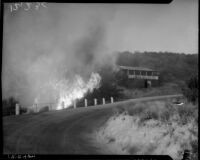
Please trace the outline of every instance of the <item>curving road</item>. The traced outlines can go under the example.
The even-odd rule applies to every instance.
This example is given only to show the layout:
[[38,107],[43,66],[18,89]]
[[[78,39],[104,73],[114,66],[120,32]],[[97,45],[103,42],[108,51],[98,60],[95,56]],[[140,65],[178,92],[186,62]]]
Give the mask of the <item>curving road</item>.
[[47,112],[29,115],[12,116],[4,117],[3,120],[3,150],[4,154],[8,154],[12,153],[19,154],[84,154],[105,154],[105,150],[97,144],[95,142],[90,136],[90,134],[99,127],[102,126],[113,113],[113,108],[119,105],[126,103],[141,101],[153,100],[167,98],[178,97],[182,95],[170,95],[166,96],[146,97],[145,98],[133,99],[127,101],[119,102],[112,104],[100,105],[86,108],[68,109]]

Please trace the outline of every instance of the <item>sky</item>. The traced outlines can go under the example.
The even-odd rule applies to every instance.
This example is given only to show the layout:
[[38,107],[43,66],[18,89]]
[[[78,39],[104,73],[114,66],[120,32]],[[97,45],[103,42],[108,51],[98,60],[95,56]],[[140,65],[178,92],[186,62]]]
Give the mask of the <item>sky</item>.
[[[90,4],[54,4],[50,3],[46,4],[47,8],[41,7],[39,13],[35,13],[27,11],[26,14],[33,14],[29,17],[33,20],[28,20],[26,26],[31,25],[35,25],[35,27],[42,32],[46,32],[57,31],[57,38],[65,39],[69,45],[70,43],[78,39],[93,26],[99,23],[105,27],[105,47],[109,52],[126,50],[131,51],[161,51],[182,52],[188,54],[197,53],[198,49],[198,0],[175,0],[169,4]],[[13,12],[8,20],[13,21],[12,19],[17,18],[14,16],[19,16],[18,19],[23,19],[25,15]],[[11,25],[16,25],[14,21]],[[37,25],[34,21],[38,21]],[[64,29],[66,33],[62,33]],[[53,38],[48,35],[48,37]]]
[[169,4],[148,4],[144,5],[140,4],[122,5],[116,7],[116,11],[114,19],[113,19],[111,28],[109,32],[111,31],[110,36],[109,45],[112,49],[121,50],[126,50],[133,51],[137,50],[142,51],[166,51],[190,53],[198,53],[198,2],[194,0],[176,0]]
[[92,73],[97,71],[99,67],[107,64],[111,65],[114,64],[116,58],[113,53],[120,51],[128,51],[132,52],[137,51],[164,51],[191,54],[198,52],[198,0],[175,0],[169,4],[105,4],[78,4],[44,3],[39,5],[38,3],[22,3],[15,8],[15,3],[7,3],[4,8],[3,31],[2,85],[3,97],[15,96],[24,101],[24,104],[31,104],[38,95],[41,90],[45,91],[43,97],[47,96],[45,102],[52,98],[47,84],[54,80],[58,81],[65,73],[70,71],[72,75],[79,74],[86,82]]

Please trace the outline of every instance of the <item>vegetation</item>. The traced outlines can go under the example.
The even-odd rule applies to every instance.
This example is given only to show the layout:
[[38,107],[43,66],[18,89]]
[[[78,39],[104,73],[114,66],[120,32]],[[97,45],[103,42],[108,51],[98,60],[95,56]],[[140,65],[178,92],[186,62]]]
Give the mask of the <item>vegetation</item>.
[[181,124],[185,124],[192,120],[193,118],[197,124],[198,120],[198,104],[194,105],[191,103],[186,103],[182,105],[181,106],[172,104],[173,103],[169,100],[165,102],[163,101],[149,101],[141,103],[140,102],[129,104],[122,105],[118,105],[114,111],[114,113],[116,113],[120,114],[127,111],[128,115],[135,116],[139,116],[143,121],[150,119],[158,120],[163,122],[167,122],[171,116],[171,118],[174,116],[178,116]]
[[[2,102],[3,116],[14,115],[15,115],[15,107],[16,103],[20,103],[13,97],[11,97],[7,99],[3,99]],[[24,108],[20,107],[20,114],[23,113],[25,113],[27,110],[28,109]]]
[[[98,132],[98,133],[104,138],[100,140],[109,143],[114,143],[121,149],[123,153],[134,154],[166,154],[170,155],[174,159],[182,159],[184,150],[189,148],[193,160],[198,160],[198,104],[186,103],[180,106],[172,103],[170,99],[167,100],[139,102],[131,102],[118,105],[112,110],[114,114]],[[110,139],[114,139],[115,141],[110,142]]]
[[17,102],[17,100],[15,98],[11,97],[10,98],[2,100],[3,112],[3,116],[12,115],[16,114],[15,113],[15,106]]
[[186,97],[188,101],[194,103],[192,104],[196,104],[198,100],[198,75],[194,75],[196,76],[192,76],[189,80],[186,81],[186,86],[187,87],[183,88],[183,93],[185,97]]
[[94,89],[92,93],[88,92],[82,100],[82,102],[85,97],[88,101],[88,105],[92,105],[94,104],[93,101],[95,97],[97,100],[102,102],[102,98],[105,98],[105,100],[110,102],[110,97],[115,97],[113,98],[118,99],[122,97],[122,90],[119,88],[117,83],[118,79],[116,77],[117,72],[113,70],[114,69],[110,66],[103,66],[99,72],[99,73],[101,77],[101,83],[99,88],[95,89]]
[[138,67],[145,67],[150,68],[156,70],[160,72],[160,83],[162,84],[172,82],[180,84],[184,82],[188,77],[192,76],[193,73],[197,73],[198,69],[198,55],[196,54],[182,54],[178,53],[162,52],[137,52],[133,53],[126,51],[127,52],[122,52],[118,53],[117,64],[120,65],[124,65]]
[[[184,89],[184,93],[188,100],[192,102],[196,102],[198,89],[193,89],[197,82],[188,82],[185,84],[186,79],[195,73],[197,73],[198,67],[198,60],[197,54],[190,55],[174,53],[164,52],[137,52],[133,53],[129,52],[122,52],[118,54],[116,64],[118,65],[133,66],[137,67],[137,66],[150,68],[159,71],[160,75],[159,80],[157,87],[147,88],[136,88],[136,86],[130,86],[131,83],[126,73],[120,70],[114,70],[113,67],[108,65],[101,68],[98,73],[100,74],[102,79],[101,84],[99,88],[94,90],[93,93],[87,93],[87,95],[81,100],[82,102],[80,106],[84,106],[83,99],[86,98],[88,99],[88,105],[93,105],[93,99],[97,97],[98,104],[104,98],[110,101],[110,97],[114,97],[116,101],[124,99],[136,98],[140,97],[153,96],[175,94],[180,94]],[[192,81],[196,80],[193,77]]]

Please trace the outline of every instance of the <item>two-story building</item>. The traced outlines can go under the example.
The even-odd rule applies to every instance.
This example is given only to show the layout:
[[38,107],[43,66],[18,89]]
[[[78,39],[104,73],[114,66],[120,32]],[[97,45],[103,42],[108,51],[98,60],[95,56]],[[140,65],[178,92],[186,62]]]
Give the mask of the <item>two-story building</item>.
[[153,86],[157,86],[159,81],[158,82],[159,78],[159,73],[158,71],[147,68],[141,67],[137,67],[123,66],[119,66],[120,70],[124,71],[127,74],[128,78],[130,81],[131,86],[139,87],[143,87],[147,88]]

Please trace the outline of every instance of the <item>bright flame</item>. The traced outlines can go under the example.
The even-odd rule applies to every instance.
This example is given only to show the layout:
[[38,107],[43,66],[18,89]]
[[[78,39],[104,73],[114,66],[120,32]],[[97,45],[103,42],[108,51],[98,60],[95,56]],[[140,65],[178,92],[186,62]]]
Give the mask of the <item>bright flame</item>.
[[59,92],[59,96],[57,108],[56,109],[58,110],[69,107],[74,101],[83,97],[85,93],[89,92],[88,91],[92,92],[94,88],[98,88],[100,83],[101,79],[100,75],[97,73],[92,73],[88,82],[86,84],[83,80],[80,75],[75,75],[73,82],[69,82],[69,81],[65,79],[60,81],[56,83],[56,88]]

